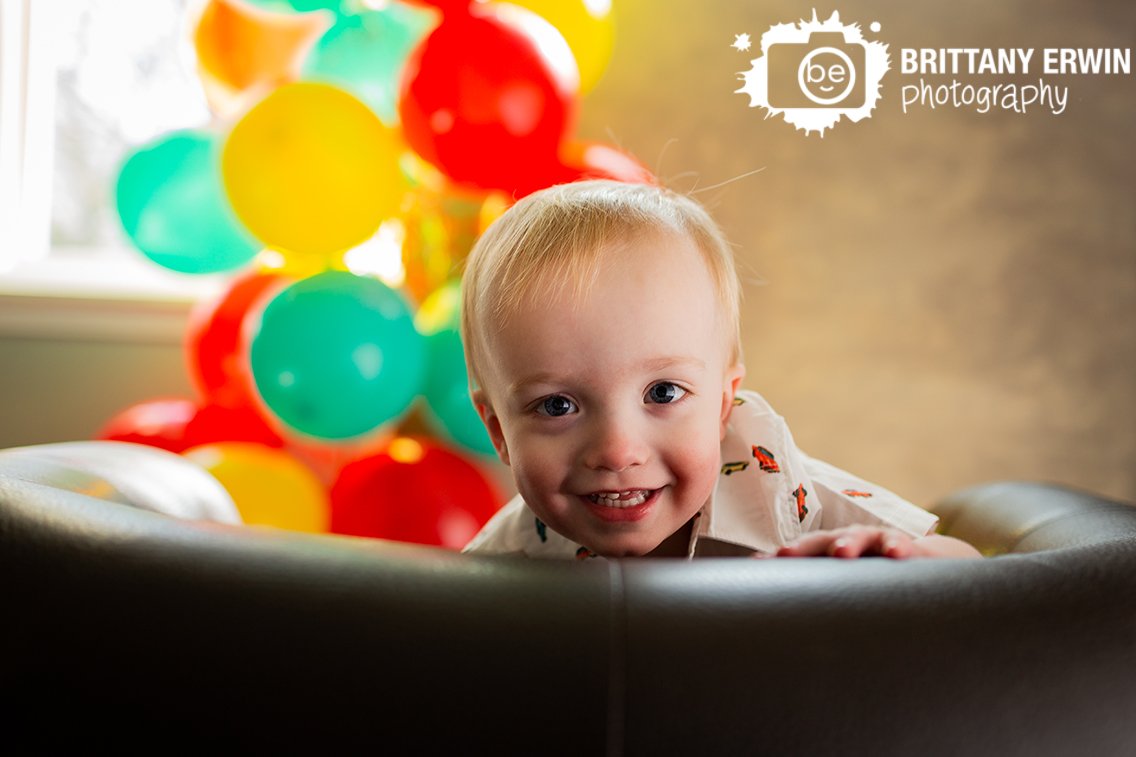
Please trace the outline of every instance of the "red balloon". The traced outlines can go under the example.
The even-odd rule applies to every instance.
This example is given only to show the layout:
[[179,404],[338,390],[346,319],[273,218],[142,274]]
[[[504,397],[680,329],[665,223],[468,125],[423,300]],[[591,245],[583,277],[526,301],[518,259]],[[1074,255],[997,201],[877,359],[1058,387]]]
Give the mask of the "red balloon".
[[202,302],[191,312],[185,343],[189,373],[199,391],[209,402],[226,407],[254,407],[255,391],[245,358],[248,346],[243,336],[242,325],[248,313],[261,307],[290,280],[281,274],[253,271],[234,278],[227,291],[215,300]]
[[492,4],[472,6],[468,13],[449,13],[411,55],[406,65],[399,104],[401,123],[408,143],[421,156],[458,183],[522,194],[547,185],[546,179],[559,164],[558,148],[575,118],[578,73],[564,38],[540,17],[517,6]]
[[97,439],[131,442],[153,446],[179,453],[193,446],[223,441],[242,441],[259,443],[273,447],[283,447],[283,439],[250,407],[230,408],[213,405],[202,406],[190,399],[159,399],[138,403],[113,416],[96,435]]
[[187,425],[186,437],[193,446],[218,442],[252,442],[271,447],[284,447],[284,440],[251,406],[235,407],[227,407],[211,404],[200,408]]
[[393,441],[384,452],[345,465],[331,489],[331,532],[460,549],[470,540],[499,508],[502,503],[492,486],[474,466],[459,456],[428,441],[403,437]]
[[96,435],[96,439],[129,442],[158,447],[178,454],[194,444],[186,438],[186,427],[198,411],[197,403],[187,399],[157,399],[136,404],[114,415]]
[[450,13],[463,12],[467,10],[469,5],[473,0],[402,0],[409,4],[424,7],[431,7],[440,10],[444,13]]
[[657,184],[657,179],[646,167],[632,156],[614,147],[600,143],[590,142],[577,142],[564,145],[561,150],[561,159],[566,178],[561,181],[567,182],[585,179],[608,179],[630,183]]

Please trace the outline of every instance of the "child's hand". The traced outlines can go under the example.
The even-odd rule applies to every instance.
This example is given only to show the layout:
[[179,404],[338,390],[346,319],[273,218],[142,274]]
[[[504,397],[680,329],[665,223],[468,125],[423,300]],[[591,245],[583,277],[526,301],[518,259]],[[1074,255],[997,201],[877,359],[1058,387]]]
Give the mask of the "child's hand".
[[918,557],[980,557],[979,553],[972,546],[952,537],[933,535],[914,538],[896,529],[876,526],[854,525],[842,528],[808,533],[796,541],[781,548],[777,553],[777,557],[827,557],[850,558],[876,556],[898,559]]

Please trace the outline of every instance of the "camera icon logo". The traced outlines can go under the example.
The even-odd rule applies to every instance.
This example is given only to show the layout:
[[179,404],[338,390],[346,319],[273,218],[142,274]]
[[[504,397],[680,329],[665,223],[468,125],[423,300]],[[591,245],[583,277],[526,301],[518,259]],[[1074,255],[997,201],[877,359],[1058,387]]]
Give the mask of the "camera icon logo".
[[846,43],[844,35],[838,32],[813,32],[806,43],[776,43],[767,48],[769,105],[783,109],[809,107],[829,107],[852,108],[861,107],[865,101],[863,75],[858,73],[864,71],[865,51],[863,43]]
[[[783,114],[785,120],[808,133],[818,131],[822,135],[843,117],[856,122],[869,116],[879,97],[880,82],[888,67],[887,45],[877,42],[865,42],[858,26],[841,24],[837,12],[824,22],[818,21],[814,12],[813,19],[795,24],[776,24],[762,36],[763,57],[753,61],[751,70],[740,74],[746,83],[737,92],[751,95],[751,107],[765,107],[771,115]],[[872,24],[873,31],[878,31],[880,25]]]

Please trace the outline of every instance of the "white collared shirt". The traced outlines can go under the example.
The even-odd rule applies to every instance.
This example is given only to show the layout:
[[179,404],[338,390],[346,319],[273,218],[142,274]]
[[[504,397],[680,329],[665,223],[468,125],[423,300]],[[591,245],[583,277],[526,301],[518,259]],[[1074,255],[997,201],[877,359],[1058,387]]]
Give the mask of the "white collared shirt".
[[[887,490],[804,454],[796,446],[785,422],[758,393],[742,389],[737,395],[722,445],[722,467],[711,499],[695,516],[687,556],[721,554],[772,553],[807,532],[858,524],[888,526],[917,537],[933,533],[939,518]],[[518,495],[501,509],[462,551],[477,554],[510,554],[538,558],[569,559],[596,556],[589,549],[549,529]]]

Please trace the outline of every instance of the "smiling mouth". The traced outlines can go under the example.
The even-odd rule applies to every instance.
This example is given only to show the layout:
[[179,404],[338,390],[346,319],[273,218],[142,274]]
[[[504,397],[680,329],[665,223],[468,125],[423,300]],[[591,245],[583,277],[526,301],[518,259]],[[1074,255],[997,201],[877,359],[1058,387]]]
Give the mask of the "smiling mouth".
[[626,508],[641,505],[657,490],[643,489],[615,491],[593,493],[585,496],[592,502],[599,505],[615,508]]

